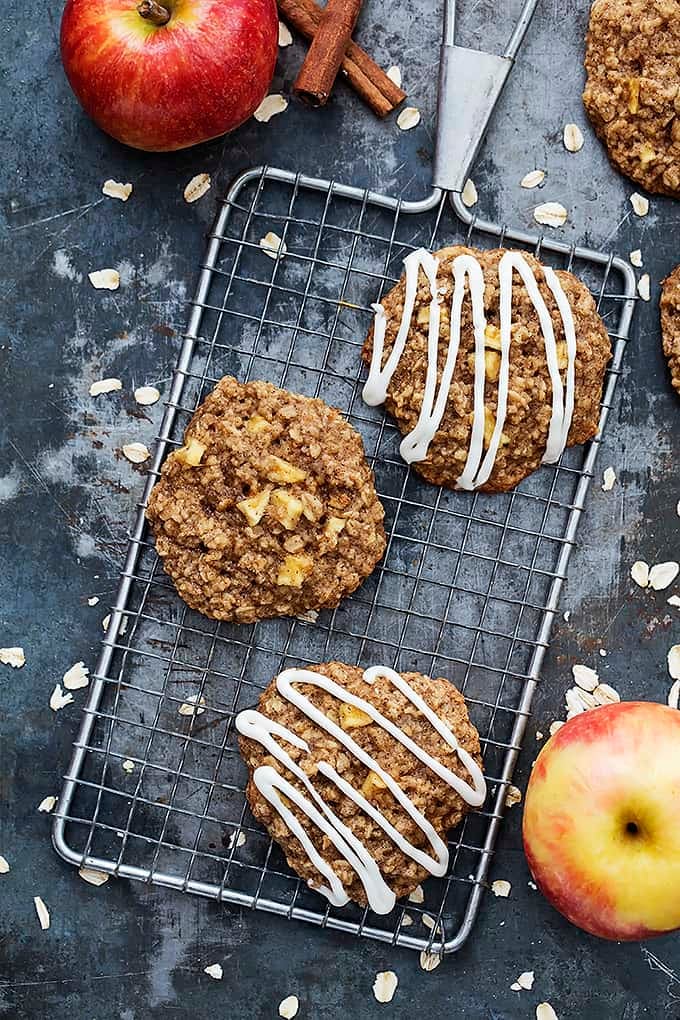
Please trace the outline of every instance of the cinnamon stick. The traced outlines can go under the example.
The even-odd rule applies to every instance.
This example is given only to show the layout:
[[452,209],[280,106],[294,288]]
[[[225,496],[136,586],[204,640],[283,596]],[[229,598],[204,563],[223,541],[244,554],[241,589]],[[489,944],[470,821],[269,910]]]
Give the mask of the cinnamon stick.
[[[379,117],[384,117],[398,106],[406,97],[406,93],[401,90],[360,46],[350,41],[341,64],[341,72],[355,91]],[[279,10],[285,20],[305,38],[313,40],[324,10],[313,0],[277,0]]]
[[317,29],[293,88],[294,93],[302,100],[315,107],[326,105],[356,24],[361,7],[362,0],[329,0],[322,12]]

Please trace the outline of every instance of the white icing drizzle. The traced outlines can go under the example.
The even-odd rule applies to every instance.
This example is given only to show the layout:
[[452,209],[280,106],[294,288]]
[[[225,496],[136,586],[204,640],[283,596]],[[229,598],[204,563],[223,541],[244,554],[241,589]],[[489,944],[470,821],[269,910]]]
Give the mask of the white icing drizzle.
[[392,349],[383,368],[382,363],[388,318],[382,305],[372,305],[375,313],[373,348],[368,378],[363,389],[363,400],[372,407],[384,402],[390,382],[404,352],[414,310],[420,267],[424,270],[430,285],[431,297],[427,349],[427,369],[422,403],[416,427],[400,442],[400,454],[408,464],[424,460],[444,415],[459,352],[462,310],[468,283],[475,341],[473,418],[466,464],[456,483],[459,489],[474,490],[488,481],[494,467],[507,415],[512,319],[513,271],[519,274],[539,318],[552,391],[552,409],[543,463],[556,463],[565,448],[573,415],[576,348],[575,326],[570,305],[556,273],[548,267],[543,268],[545,281],[554,297],[562,322],[567,350],[566,388],[561,377],[552,318],[539,289],[533,269],[520,252],[505,252],[499,263],[501,365],[499,371],[495,427],[488,447],[484,455],[485,414],[484,397],[486,379],[485,346],[484,276],[480,263],[473,255],[458,255],[452,262],[453,288],[450,322],[450,335],[439,387],[437,383],[440,330],[440,294],[437,285],[438,260],[424,249],[417,249],[405,258],[405,293],[402,317]]
[[[432,874],[442,876],[448,868],[448,847],[433,827],[390,775],[341,728],[316,707],[294,685],[304,683],[319,687],[339,700],[360,709],[450,786],[471,806],[480,807],[486,796],[486,784],[481,770],[470,754],[460,746],[451,730],[400,675],[387,667],[378,666],[365,671],[364,678],[369,685],[379,677],[385,677],[419,710],[456,754],[470,776],[470,785],[418,745],[394,723],[385,717],[369,702],[351,693],[328,677],[310,670],[290,669],[280,674],[276,682],[278,692],[340,743],[365,766],[379,776],[396,800],[427,837],[433,856],[414,846],[361,793],[353,787],[327,762],[317,762],[318,772],[331,781],[377,823],[400,850]],[[377,864],[364,845],[329,807],[306,774],[281,745],[284,741],[304,751],[310,750],[305,741],[291,731],[255,710],[245,710],[236,717],[236,727],[243,736],[257,741],[304,785],[309,798],[291,784],[272,766],[261,766],[254,770],[253,781],[258,789],[280,815],[290,830],[297,838],[315,867],[329,884],[317,888],[334,905],[342,907],[349,899],[336,873],[318,853],[306,832],[281,798],[281,793],[298,807],[329,839],[357,874],[364,887],[369,905],[378,914],[388,913],[394,906],[395,896],[383,879]]]

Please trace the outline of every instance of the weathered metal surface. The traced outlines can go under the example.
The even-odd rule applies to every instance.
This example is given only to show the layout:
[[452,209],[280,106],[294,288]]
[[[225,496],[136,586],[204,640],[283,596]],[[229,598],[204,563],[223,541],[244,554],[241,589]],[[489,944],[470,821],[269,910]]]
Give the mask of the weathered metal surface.
[[[680,942],[673,935],[642,946],[601,943],[570,928],[530,887],[520,844],[521,808],[513,808],[499,844],[494,873],[513,882],[510,899],[486,898],[477,930],[464,950],[427,975],[415,955],[148,887],[112,881],[95,890],[57,859],[48,844],[48,821],[36,805],[58,787],[77,722],[78,705],[51,713],[48,696],[66,668],[81,658],[92,665],[117,574],[127,527],[141,489],[141,473],[118,454],[123,442],[152,440],[162,407],[138,408],[131,394],[137,384],[167,385],[214,202],[238,170],[265,161],[417,197],[429,191],[440,22],[429,0],[407,0],[399,8],[370,0],[358,35],[381,62],[400,64],[411,102],[423,112],[422,125],[407,133],[375,120],[342,84],[326,110],[310,111],[294,105],[267,124],[250,123],[230,138],[174,156],[153,157],[124,149],[98,132],[78,108],[59,69],[57,9],[37,15],[25,0],[8,0],[3,37],[6,70],[0,124],[7,140],[0,198],[3,219],[2,458],[0,489],[3,552],[0,645],[24,644],[28,664],[0,673],[0,848],[12,870],[0,879],[0,1014],[15,1017],[141,1018],[216,1014],[276,1016],[278,1002],[291,992],[300,996],[300,1017],[411,1017],[423,1008],[436,1017],[512,1020],[534,1016],[536,1002],[550,1000],[560,1018],[584,1016],[607,1020],[680,1015]],[[666,700],[665,651],[678,637],[680,617],[661,594],[642,592],[627,576],[633,560],[660,561],[678,556],[678,401],[669,386],[659,347],[656,301],[659,281],[680,258],[674,231],[678,205],[655,197],[646,219],[635,218],[627,198],[635,188],[614,173],[586,124],[580,100],[582,43],[588,4],[568,2],[541,4],[474,173],[483,214],[528,227],[535,203],[556,199],[571,212],[561,237],[623,252],[640,247],[652,279],[652,303],[641,308],[599,467],[615,466],[619,481],[610,493],[594,488],[563,603],[571,618],[558,626],[519,770],[518,785],[524,787],[533,756],[534,733],[561,715],[572,662],[586,662],[626,697]],[[489,1],[463,4],[458,35],[463,43],[498,51],[504,44],[508,25]],[[390,968],[400,977],[393,1004],[379,1008],[370,991],[376,971]],[[273,90],[288,92],[303,51],[299,43],[281,52]],[[111,265],[121,270],[122,286],[115,294],[92,290],[86,273]],[[190,177],[211,172],[214,188],[193,206],[181,196]],[[573,156],[560,143],[563,124],[573,119],[585,129],[586,146]],[[124,204],[100,195],[108,177],[134,183],[132,198]],[[123,392],[90,399],[89,384],[106,375],[123,379]],[[549,171],[541,192],[522,191],[517,182],[535,166]],[[53,915],[50,931],[40,932],[31,899],[41,894]],[[509,987],[521,970],[536,971],[534,990],[515,994]],[[221,983],[202,973],[214,961],[225,968]]]

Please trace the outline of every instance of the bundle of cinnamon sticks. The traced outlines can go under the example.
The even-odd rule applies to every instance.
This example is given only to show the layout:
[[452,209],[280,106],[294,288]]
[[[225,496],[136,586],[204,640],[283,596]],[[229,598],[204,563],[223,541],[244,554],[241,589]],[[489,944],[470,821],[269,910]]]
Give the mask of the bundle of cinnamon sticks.
[[329,98],[337,74],[342,73],[357,93],[379,117],[383,117],[392,111],[406,98],[406,93],[351,39],[361,6],[361,0],[329,0],[323,9],[313,0],[277,0],[279,11],[285,20],[305,38],[311,40],[311,45],[294,86],[294,92],[304,101],[313,106],[323,106]]

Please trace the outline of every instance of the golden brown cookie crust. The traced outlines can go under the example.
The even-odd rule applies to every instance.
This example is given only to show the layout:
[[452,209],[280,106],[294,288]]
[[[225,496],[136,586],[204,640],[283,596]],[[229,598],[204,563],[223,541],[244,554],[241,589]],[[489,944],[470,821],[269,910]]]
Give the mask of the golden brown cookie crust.
[[583,97],[586,110],[614,165],[623,173],[650,191],[680,197],[680,0],[596,0],[591,9],[585,60],[587,81]]
[[[493,471],[481,491],[498,492],[511,489],[539,466],[545,452],[551,416],[552,391],[538,315],[522,282],[515,273],[513,291],[513,341],[511,346],[508,407],[503,439]],[[588,289],[569,272],[556,272],[571,307],[576,331],[575,406],[567,445],[582,443],[593,437],[597,431],[604,373],[611,354],[610,340]],[[411,466],[431,483],[453,488],[466,463],[472,427],[474,399],[474,334],[469,296],[463,303],[460,348],[445,413],[425,459]],[[428,310],[431,300],[430,284],[421,270],[413,318],[404,353],[388,387],[385,405],[403,435],[415,427],[422,403],[427,365]],[[443,289],[441,335],[448,339],[450,306],[453,287],[451,264],[458,255],[471,254],[480,262],[485,278],[485,307],[488,324],[500,326],[498,266],[504,249],[482,251],[454,245],[436,253],[439,260],[438,283]],[[388,359],[398,330],[404,305],[405,283],[404,277],[382,300],[388,320],[382,364]],[[562,321],[552,293],[545,282],[539,261],[528,253],[521,252],[535,273],[539,289],[550,313],[559,350],[566,348]],[[486,380],[485,405],[495,419],[497,404],[497,382]],[[361,352],[365,363],[370,364],[373,342],[372,328]],[[448,344],[439,342],[438,382],[442,373]]]
[[677,266],[662,283],[662,291],[660,301],[660,311],[663,352],[668,362],[672,385],[680,394],[680,266]]
[[[309,754],[286,743],[286,752],[313,778],[315,787],[330,807],[364,844],[377,863],[385,881],[398,898],[410,893],[430,874],[391,842],[382,829],[333,783],[317,773],[317,762],[326,761],[350,784],[360,790],[369,772],[346,748],[279,694],[273,680],[259,699],[259,711],[302,737],[309,744]],[[351,736],[398,784],[442,837],[468,813],[468,804],[449,786],[376,723],[352,728]],[[457,756],[426,719],[386,678],[379,677],[371,686],[363,680],[363,669],[337,662],[310,667],[371,703],[418,744],[468,783],[471,779]],[[255,740],[239,737],[240,750],[251,774],[246,793],[252,812],[282,848],[291,869],[314,885],[326,882],[312,864],[308,855],[276,810],[260,793],[252,779],[255,768],[271,765],[303,793],[303,784]],[[462,694],[444,678],[433,679],[417,673],[403,673],[403,677],[452,731],[460,744],[481,765],[479,736],[469,717]],[[348,862],[340,856],[331,841],[292,803],[288,804],[321,856],[333,868],[351,899],[366,906],[363,886]],[[415,846],[431,853],[426,837],[387,789],[377,789],[368,796],[386,818]],[[308,684],[295,685],[313,704],[340,726],[339,701],[328,693]]]
[[322,401],[294,394],[261,381],[244,384],[225,376],[197,410],[185,431],[185,447],[168,455],[149,500],[147,516],[154,533],[157,552],[185,603],[214,619],[244,622],[335,606],[362,583],[385,551],[384,511],[377,497],[360,436],[337,412]]

